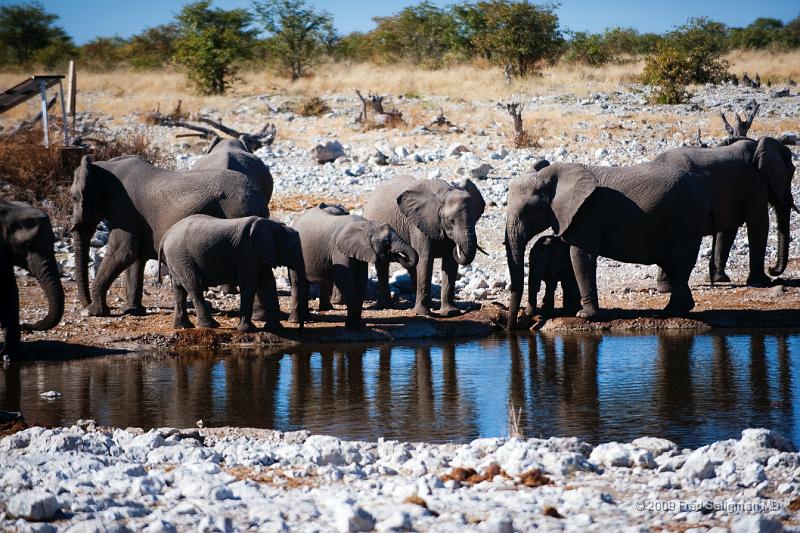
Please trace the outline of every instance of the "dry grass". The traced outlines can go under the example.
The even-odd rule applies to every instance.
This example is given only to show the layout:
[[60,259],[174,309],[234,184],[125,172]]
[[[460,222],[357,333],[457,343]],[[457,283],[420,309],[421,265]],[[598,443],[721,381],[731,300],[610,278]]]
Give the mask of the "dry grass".
[[737,51],[726,55],[725,59],[731,62],[731,66],[729,70],[739,76],[745,71],[752,77],[758,72],[764,83],[768,80],[781,85],[790,79],[800,82],[800,51],[782,52],[758,51]]

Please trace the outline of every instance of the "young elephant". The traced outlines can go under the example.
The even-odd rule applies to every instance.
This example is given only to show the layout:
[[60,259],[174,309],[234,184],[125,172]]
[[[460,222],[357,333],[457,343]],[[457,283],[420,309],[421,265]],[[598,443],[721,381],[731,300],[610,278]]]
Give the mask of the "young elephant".
[[[192,215],[178,222],[166,232],[159,246],[159,261],[164,261],[169,267],[175,299],[174,327],[179,328],[194,328],[188,317],[186,305],[187,292],[193,299],[200,327],[216,328],[220,326],[210,315],[202,292],[210,286],[226,284],[240,285],[240,317],[239,331],[250,332],[257,330],[251,320],[255,294],[267,307],[267,321],[263,329],[280,328],[277,294],[269,281],[272,267],[285,266],[292,270],[292,291],[294,301],[308,302],[304,275],[305,267],[299,236],[296,231],[278,222],[254,216],[234,219],[222,219],[204,215]],[[305,306],[296,306],[289,320],[302,324]]]
[[537,307],[537,298],[543,280],[545,284],[545,294],[543,299],[541,311],[546,315],[552,314],[554,309],[554,297],[557,285],[561,284],[563,296],[562,305],[565,312],[575,314],[580,308],[580,296],[570,257],[570,246],[556,236],[551,235],[542,237],[531,248],[529,256],[529,277],[528,294],[529,302],[525,313],[531,316],[535,314]]
[[[358,216],[350,215],[338,207],[323,204],[309,210],[294,221],[293,226],[300,234],[308,282],[320,283],[319,310],[331,310],[330,298],[333,284],[339,289],[347,307],[347,328],[362,327],[361,315],[368,277],[368,263],[379,261],[397,261],[409,268],[414,268],[417,262],[417,253],[388,225],[370,221]],[[293,308],[300,303],[293,292]]]

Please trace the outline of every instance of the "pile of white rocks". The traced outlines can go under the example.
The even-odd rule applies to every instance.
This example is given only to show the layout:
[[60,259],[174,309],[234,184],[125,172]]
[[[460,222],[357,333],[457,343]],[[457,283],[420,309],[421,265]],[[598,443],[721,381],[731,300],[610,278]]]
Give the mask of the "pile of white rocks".
[[[538,528],[549,531],[790,531],[800,520],[800,456],[791,444],[765,428],[744,430],[741,439],[721,441],[691,451],[661,438],[639,438],[630,443],[607,443],[594,447],[575,438],[528,439],[482,438],[467,444],[429,444],[379,440],[375,442],[345,441],[329,436],[254,430],[96,430],[92,421],[79,421],[79,425],[57,429],[31,428],[0,440],[0,529],[6,531],[264,531],[526,531]],[[456,472],[500,473],[463,482]]]

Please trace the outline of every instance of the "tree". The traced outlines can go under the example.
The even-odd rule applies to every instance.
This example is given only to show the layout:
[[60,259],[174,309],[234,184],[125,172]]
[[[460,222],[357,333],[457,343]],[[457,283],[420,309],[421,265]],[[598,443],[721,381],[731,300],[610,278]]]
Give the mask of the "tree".
[[71,39],[63,29],[53,24],[58,20],[58,16],[48,13],[37,1],[29,4],[6,5],[0,8],[0,56],[0,60],[19,66],[27,66],[39,60],[36,54],[41,54],[52,62],[58,55],[55,46],[60,45],[64,52],[68,53],[74,50]]
[[80,47],[80,53],[83,66],[89,70],[106,71],[125,63],[128,57],[126,49],[128,42],[119,36],[113,37],[98,37],[92,40]]
[[447,11],[439,8],[426,0],[416,5],[407,7],[396,14],[388,17],[378,17],[374,19],[378,27],[369,34],[375,52],[385,59],[391,61],[406,61],[431,67],[441,66],[448,54],[454,50],[457,38],[457,27],[454,17]]
[[155,69],[163,67],[169,62],[175,53],[177,40],[179,36],[179,28],[174,24],[165,24],[145,29],[142,33],[132,36],[128,48],[128,59],[132,67],[139,69]]
[[193,81],[201,91],[207,94],[222,94],[234,78],[237,71],[236,61],[249,58],[256,31],[249,29],[251,18],[247,11],[240,9],[226,10],[210,7],[210,0],[201,0],[185,6],[177,16],[178,38],[175,44],[174,60],[186,68],[189,79]]
[[613,58],[613,54],[604,38],[602,34],[590,34],[582,32],[577,32],[573,34],[568,46],[564,59],[570,62],[577,62],[595,66],[605,64]]
[[524,76],[533,70],[539,62],[556,62],[562,48],[563,40],[553,5],[538,6],[527,0],[518,1],[508,0],[482,0],[473,4],[467,3],[457,6],[454,10],[470,44],[476,52],[501,65],[512,64],[517,75]]
[[332,15],[324,11],[318,12],[304,0],[263,0],[252,4],[258,19],[269,36],[270,49],[290,72],[293,81],[303,76],[311,64],[324,52],[330,52],[335,46],[337,38],[333,23]]

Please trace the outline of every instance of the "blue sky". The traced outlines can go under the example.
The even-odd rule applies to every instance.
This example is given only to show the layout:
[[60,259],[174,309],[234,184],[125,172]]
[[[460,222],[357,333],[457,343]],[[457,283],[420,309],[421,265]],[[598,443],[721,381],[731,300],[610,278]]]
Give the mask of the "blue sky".
[[[800,2],[793,0],[754,1],[750,0],[687,0],[651,1],[629,0],[612,1],[590,0],[563,0],[557,10],[562,27],[578,31],[597,31],[614,26],[633,27],[641,31],[662,32],[682,23],[689,17],[706,16],[733,26],[742,26],[759,17],[773,17],[788,21],[800,14]],[[188,0],[40,0],[47,10],[60,16],[60,24],[80,44],[99,36],[117,35],[127,37],[145,28],[167,22]],[[389,15],[417,2],[400,0],[347,1],[343,0],[312,0],[313,5],[333,13],[337,30],[343,33],[356,30],[367,31],[373,27],[372,17]],[[251,0],[216,0],[215,5],[222,8],[249,7]],[[434,0],[435,4],[442,6],[450,4],[453,0]],[[21,0],[0,0],[0,5],[16,4]]]

